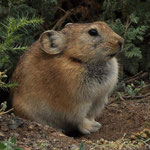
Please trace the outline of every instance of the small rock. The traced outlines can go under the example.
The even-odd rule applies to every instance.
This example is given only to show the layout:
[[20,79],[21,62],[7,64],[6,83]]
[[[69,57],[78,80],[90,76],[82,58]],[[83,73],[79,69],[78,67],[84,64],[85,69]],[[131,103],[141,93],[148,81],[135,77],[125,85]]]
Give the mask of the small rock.
[[8,128],[12,130],[16,129],[24,123],[24,122],[21,118],[15,117],[13,117],[12,120],[10,120],[8,124]]
[[19,137],[19,134],[17,133],[13,133],[11,134],[13,137],[17,137],[15,138]]
[[65,137],[67,136],[59,132],[53,132],[52,135],[57,136]]
[[71,147],[71,150],[79,150],[79,146],[73,144]]
[[146,145],[145,149],[146,147],[146,150],[150,150],[150,145]]
[[31,130],[35,127],[33,125],[29,125],[28,129]]
[[1,131],[0,133],[0,137],[4,137],[5,136]]

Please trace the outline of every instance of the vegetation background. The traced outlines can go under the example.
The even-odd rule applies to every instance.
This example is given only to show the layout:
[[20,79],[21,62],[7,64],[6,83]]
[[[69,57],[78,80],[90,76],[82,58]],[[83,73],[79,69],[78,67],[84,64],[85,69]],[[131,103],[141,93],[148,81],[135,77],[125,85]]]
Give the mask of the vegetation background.
[[125,44],[124,53],[120,54],[119,59],[120,64],[122,69],[121,73],[123,78],[134,75],[141,71],[150,72],[150,0],[133,0],[135,1],[127,0],[61,0],[0,0],[0,102],[4,101],[8,95],[9,91],[9,88],[16,86],[16,83],[10,84],[9,80],[15,67],[19,57],[34,41],[38,39],[39,35],[45,30],[52,29],[56,30],[60,30],[66,23],[70,22],[74,23],[81,22],[91,22],[100,20],[108,23],[112,28],[116,32],[122,36],[125,40]]

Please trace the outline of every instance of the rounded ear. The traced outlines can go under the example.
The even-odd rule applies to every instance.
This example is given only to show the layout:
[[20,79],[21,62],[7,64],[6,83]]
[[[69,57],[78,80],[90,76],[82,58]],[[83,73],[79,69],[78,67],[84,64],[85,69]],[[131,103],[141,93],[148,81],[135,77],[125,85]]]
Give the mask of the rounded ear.
[[73,24],[74,23],[68,23],[64,26],[66,27]]
[[56,31],[52,30],[48,30],[48,31],[43,32],[40,37],[39,39],[40,45],[42,50],[49,54],[58,54],[62,52],[62,49],[65,41],[61,33],[59,33]]

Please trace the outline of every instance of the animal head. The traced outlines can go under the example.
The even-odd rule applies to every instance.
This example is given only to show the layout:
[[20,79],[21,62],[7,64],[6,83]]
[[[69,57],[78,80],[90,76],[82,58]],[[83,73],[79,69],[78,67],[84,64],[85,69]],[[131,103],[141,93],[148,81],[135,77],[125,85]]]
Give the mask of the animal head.
[[109,27],[106,23],[102,22],[98,21],[100,22],[88,23],[81,24],[79,23],[69,24],[65,26],[65,28],[60,31],[48,30],[41,34],[39,41],[40,41],[41,49],[50,55],[54,55],[63,54],[63,56],[76,60],[83,62],[98,61],[106,61],[112,58],[113,57],[123,48],[124,40]]

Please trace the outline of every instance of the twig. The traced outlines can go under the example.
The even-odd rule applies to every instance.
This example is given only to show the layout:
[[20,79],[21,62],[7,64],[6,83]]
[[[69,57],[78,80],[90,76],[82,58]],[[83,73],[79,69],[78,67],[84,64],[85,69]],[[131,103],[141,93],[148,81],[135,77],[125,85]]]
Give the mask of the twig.
[[127,78],[122,81],[124,81],[134,78],[142,74],[144,72],[142,71],[139,72],[133,76]]
[[[117,99],[110,101],[107,105],[107,106],[112,104],[116,102],[119,102],[128,100],[132,100],[137,99],[135,100],[140,99],[147,97],[149,97],[150,95],[150,93],[146,93],[148,94],[137,96],[124,96],[118,95],[118,97],[122,100],[120,101],[115,100]],[[120,98],[120,96],[121,96],[121,97]]]
[[131,25],[131,21],[130,21],[129,17],[128,17],[126,22],[124,36],[126,34],[130,25]]
[[69,11],[66,11],[64,16],[60,18],[52,29],[55,30],[57,27],[58,31],[62,25],[68,17],[72,14],[72,10],[67,10]]
[[57,8],[64,12],[65,13],[67,12],[62,8],[58,6]]
[[124,101],[123,97],[120,92],[118,92],[116,93],[119,98],[123,101]]
[[137,96],[123,96],[123,99],[127,99],[125,100],[130,99],[141,99],[147,97],[149,97],[150,95],[150,93],[146,93],[148,94]]
[[14,110],[12,109],[14,108],[10,109],[9,110],[4,112],[0,112],[0,116],[8,113]]
[[150,86],[150,84],[148,84],[142,87],[143,88],[149,88]]
[[122,80],[121,83],[125,83],[128,84],[135,81],[136,80],[142,79],[147,77],[148,75],[149,77],[149,73],[147,72],[139,72],[139,73],[132,77],[127,79]]

